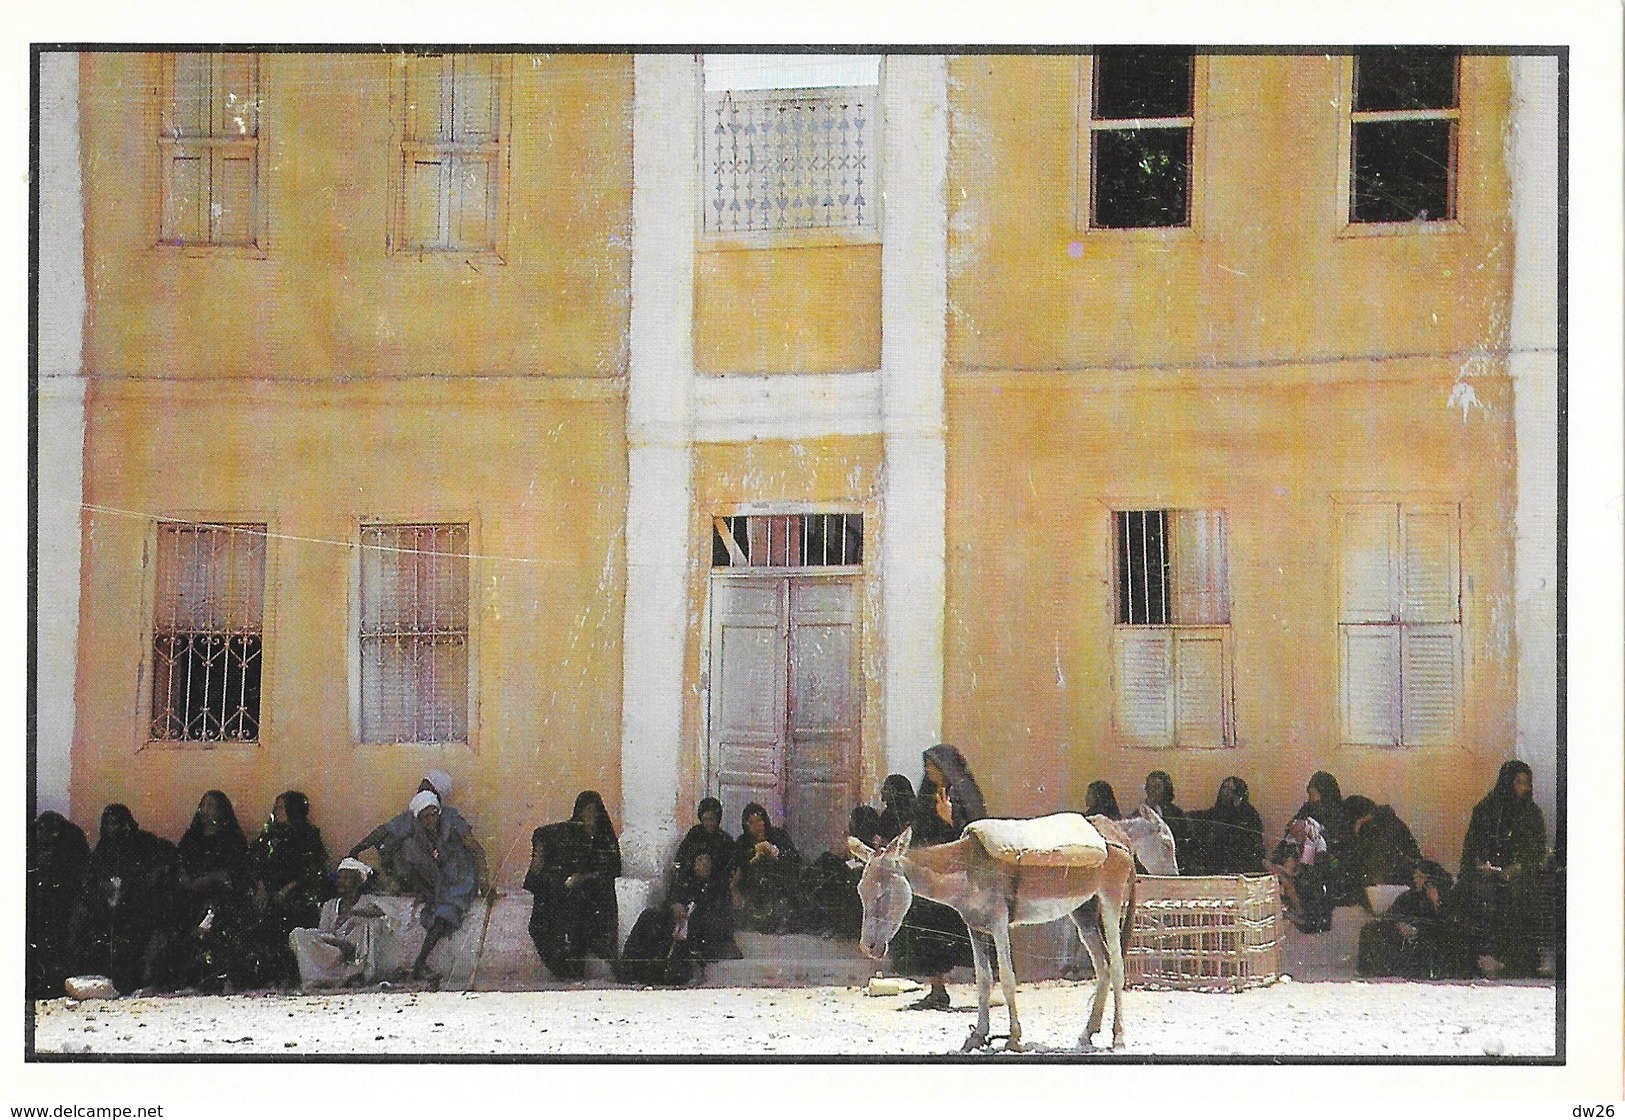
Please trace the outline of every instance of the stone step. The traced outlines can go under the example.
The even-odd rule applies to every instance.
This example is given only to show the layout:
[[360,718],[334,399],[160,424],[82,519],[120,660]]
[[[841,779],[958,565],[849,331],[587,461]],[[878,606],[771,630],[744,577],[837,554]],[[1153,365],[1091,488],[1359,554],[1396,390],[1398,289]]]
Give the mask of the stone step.
[[1350,905],[1333,908],[1331,930],[1310,934],[1299,931],[1284,915],[1280,917],[1281,943],[1280,972],[1296,981],[1338,981],[1355,979],[1359,934],[1365,923],[1373,920],[1373,915],[1363,907]]

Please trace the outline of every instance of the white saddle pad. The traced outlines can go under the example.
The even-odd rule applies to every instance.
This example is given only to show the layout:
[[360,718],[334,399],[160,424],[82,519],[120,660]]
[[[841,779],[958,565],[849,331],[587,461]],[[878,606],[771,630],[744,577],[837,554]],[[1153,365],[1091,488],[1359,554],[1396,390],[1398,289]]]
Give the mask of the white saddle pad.
[[1108,845],[1097,829],[1082,815],[1075,813],[1060,813],[1033,819],[985,819],[968,824],[965,831],[976,838],[990,855],[1000,862],[1015,862],[1024,865],[1095,867],[1105,863]]

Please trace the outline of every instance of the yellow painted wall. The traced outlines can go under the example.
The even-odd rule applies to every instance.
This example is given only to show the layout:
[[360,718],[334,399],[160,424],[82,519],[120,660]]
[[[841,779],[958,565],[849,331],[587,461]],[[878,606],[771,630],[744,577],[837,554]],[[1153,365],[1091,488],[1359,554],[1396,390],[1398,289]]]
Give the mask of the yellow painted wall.
[[[701,445],[694,452],[694,515],[691,528],[690,623],[685,649],[684,769],[678,802],[679,822],[684,825],[701,795],[702,769],[706,751],[706,714],[699,684],[709,652],[709,582],[713,517],[746,512],[860,512],[864,514],[864,563],[860,593],[862,726],[859,796],[873,799],[885,774],[880,684],[880,585],[878,570],[883,525],[881,494],[883,448],[878,437],[860,437]],[[725,806],[725,827],[737,833],[741,806]]]
[[[1513,751],[1516,702],[1512,525],[1515,501],[1513,398],[1503,356],[1512,249],[1503,142],[1509,94],[1505,59],[1464,59],[1459,228],[1371,235],[1341,233],[1337,219],[1341,62],[1310,58],[1218,57],[1201,64],[1193,229],[1155,232],[1079,231],[1075,222],[1073,121],[1079,69],[1075,59],[955,59],[951,64],[950,271],[945,735],[967,750],[996,813],[1078,808],[1090,780],[1112,781],[1124,809],[1138,802],[1146,771],[1168,769],[1186,809],[1211,806],[1218,782],[1230,772],[1244,776],[1272,834],[1299,805],[1310,772],[1330,769],[1345,790],[1393,803],[1430,855],[1454,864],[1469,810]],[[1440,496],[1462,502],[1464,679],[1462,739],[1450,748],[1375,750],[1338,745],[1338,556],[1331,498],[1354,492]],[[1229,520],[1237,747],[1214,751],[1121,748],[1113,737],[1111,518],[1113,508],[1222,508]],[[1465,412],[1450,399],[1458,380],[1469,384],[1478,403]]]
[[725,373],[836,372],[878,369],[881,360],[881,245],[825,245],[743,249],[703,249],[697,256],[695,282],[695,364],[700,371]]
[[[281,788],[302,787],[334,853],[404,806],[425,767],[442,766],[459,782],[452,800],[474,820],[499,883],[523,877],[531,827],[567,816],[577,791],[596,787],[620,821],[620,694],[626,471],[624,424],[631,173],[631,58],[623,56],[514,56],[508,192],[502,259],[385,253],[388,183],[396,147],[389,90],[394,63],[388,55],[264,55],[260,61],[270,233],[264,257],[156,247],[159,198],[154,56],[91,53],[80,61],[88,290],[85,491],[87,513],[72,800],[74,817],[91,825],[104,802],[126,800],[146,827],[177,836],[205,787],[226,789],[244,822],[260,820]],[[350,721],[348,603],[357,591],[350,556],[361,519],[468,521],[472,527],[473,696],[467,747],[361,747]],[[141,562],[157,516],[269,522],[262,740],[255,747],[147,745],[152,574]]]
[[396,64],[391,55],[262,55],[260,77],[269,231],[268,255],[200,254],[157,246],[161,203],[156,54],[83,54],[81,93],[89,298],[85,363],[93,373],[168,377],[223,376],[322,378],[417,373],[436,374],[617,376],[625,374],[630,246],[632,59],[628,56],[512,56],[507,231],[500,262],[458,254],[386,253],[388,183],[400,148],[390,94]]

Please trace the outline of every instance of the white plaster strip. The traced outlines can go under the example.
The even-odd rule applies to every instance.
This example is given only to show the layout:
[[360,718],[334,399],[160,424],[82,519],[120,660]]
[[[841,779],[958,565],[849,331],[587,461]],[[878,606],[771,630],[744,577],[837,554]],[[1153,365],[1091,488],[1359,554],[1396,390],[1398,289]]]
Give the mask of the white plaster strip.
[[920,752],[941,737],[945,579],[945,524],[944,367],[946,352],[947,136],[947,71],[944,57],[897,55],[888,57],[882,94],[885,122],[881,180],[886,217],[883,252],[881,408],[886,452],[884,511],[880,555],[882,588],[886,766],[894,772],[917,773]]
[[623,851],[627,875],[651,880],[660,876],[677,839],[684,653],[687,630],[687,566],[692,477],[690,396],[693,380],[693,304],[695,229],[698,201],[697,150],[699,75],[693,56],[641,54],[635,60],[633,235],[628,422],[627,578],[624,631],[622,741]]
[[83,215],[78,106],[78,55],[69,53],[47,53],[40,56],[39,314],[38,391],[39,422],[37,574],[38,616],[34,640],[37,659],[35,748],[38,808],[68,813],[75,714],[76,645],[79,620],[82,479],[84,436],[83,326],[86,306]]
[[1516,752],[1535,772],[1536,795],[1550,824],[1555,821],[1557,750],[1557,612],[1558,374],[1558,59],[1528,56],[1511,59],[1514,93],[1508,154],[1513,190],[1514,260],[1510,367],[1514,385],[1517,476],[1515,579],[1518,684]]
[[767,376],[734,375],[699,377],[695,383],[694,406],[696,421],[693,437],[700,442],[740,442],[755,439],[809,439],[835,435],[872,435],[881,432],[881,378],[878,371],[821,375],[778,374]]

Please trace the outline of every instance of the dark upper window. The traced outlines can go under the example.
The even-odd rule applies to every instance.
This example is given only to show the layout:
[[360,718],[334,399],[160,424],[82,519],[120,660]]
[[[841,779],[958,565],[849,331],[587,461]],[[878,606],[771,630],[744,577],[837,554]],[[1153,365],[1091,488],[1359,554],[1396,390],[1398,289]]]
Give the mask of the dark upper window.
[[1190,196],[1194,107],[1194,57],[1191,52],[1150,49],[1114,49],[1097,52],[1094,58],[1090,134],[1090,225],[1099,228],[1142,228],[1187,226],[1190,222]]
[[1456,158],[1459,117],[1459,52],[1444,48],[1378,48],[1355,53],[1351,123],[1350,222],[1377,223],[1450,220],[1456,218]]

